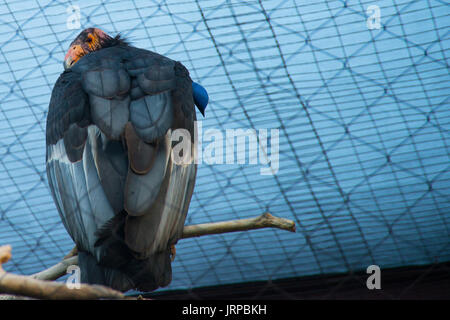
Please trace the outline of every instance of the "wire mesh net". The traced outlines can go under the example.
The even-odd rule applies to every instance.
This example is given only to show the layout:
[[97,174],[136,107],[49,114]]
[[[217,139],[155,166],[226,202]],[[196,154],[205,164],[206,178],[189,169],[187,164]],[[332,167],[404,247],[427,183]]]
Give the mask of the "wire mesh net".
[[[192,78],[208,90],[210,102],[202,123],[203,130],[216,129],[225,135],[227,129],[279,129],[279,167],[275,175],[260,175],[261,163],[199,164],[196,186],[186,222],[192,224],[251,217],[267,212],[296,221],[298,231],[294,234],[276,230],[262,230],[181,240],[178,244],[172,282],[166,290],[216,285],[360,271],[375,263],[382,268],[434,264],[450,261],[450,161],[449,55],[450,33],[448,4],[442,1],[213,1],[28,1],[20,0],[0,3],[0,187],[0,243],[13,245],[13,260],[5,266],[8,271],[24,274],[37,272],[58,262],[74,245],[61,223],[49,190],[45,168],[45,122],[52,87],[62,70],[62,60],[70,43],[84,27],[98,27],[110,34],[120,33],[135,46],[148,49],[182,62],[189,70]],[[80,19],[77,27],[77,7]]]

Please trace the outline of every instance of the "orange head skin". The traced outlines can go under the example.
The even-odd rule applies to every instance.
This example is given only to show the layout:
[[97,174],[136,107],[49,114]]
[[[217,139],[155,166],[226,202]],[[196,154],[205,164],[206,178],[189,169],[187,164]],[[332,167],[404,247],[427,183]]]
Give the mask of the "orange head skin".
[[108,41],[114,39],[98,28],[89,28],[82,31],[71,44],[69,49],[64,59],[64,69],[67,70],[71,68],[80,58],[89,53],[98,50],[102,48],[104,43]]

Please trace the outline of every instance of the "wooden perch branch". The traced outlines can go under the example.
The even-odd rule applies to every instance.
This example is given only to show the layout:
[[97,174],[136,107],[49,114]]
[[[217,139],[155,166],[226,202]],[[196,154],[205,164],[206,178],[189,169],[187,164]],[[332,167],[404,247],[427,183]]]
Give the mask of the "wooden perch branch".
[[73,256],[63,260],[55,265],[38,273],[31,275],[30,277],[35,279],[42,280],[55,280],[67,274],[67,268],[72,265],[78,265],[78,256]]
[[[65,275],[66,271],[69,266],[78,264],[78,259],[76,247],[59,263],[45,270],[30,276],[24,276],[16,275],[3,271],[1,264],[9,260],[11,256],[11,247],[3,245],[0,249],[0,293],[9,293],[24,296],[46,299],[86,299],[109,298],[117,299],[126,297],[122,293],[103,286],[81,284],[80,289],[69,289],[65,283],[59,283],[44,280],[55,280]],[[290,220],[273,216],[269,213],[265,213],[255,218],[234,220],[185,226],[183,232],[181,239],[196,237],[207,235],[251,230],[265,228],[277,228],[288,231],[295,232],[295,223]]]
[[255,218],[233,220],[221,222],[201,224],[185,226],[183,232],[182,239],[187,238],[196,237],[213,234],[218,234],[264,228],[277,228],[293,232],[295,232],[295,223],[290,220],[273,216],[269,213],[265,213],[260,216]]
[[98,299],[102,298],[113,299],[120,299],[125,297],[122,293],[105,286],[95,285],[79,284],[79,288],[70,288],[64,283],[49,281],[38,280],[28,276],[17,275],[3,271],[2,264],[8,261],[11,257],[11,246],[2,246],[0,249],[0,293],[4,293],[42,299]]

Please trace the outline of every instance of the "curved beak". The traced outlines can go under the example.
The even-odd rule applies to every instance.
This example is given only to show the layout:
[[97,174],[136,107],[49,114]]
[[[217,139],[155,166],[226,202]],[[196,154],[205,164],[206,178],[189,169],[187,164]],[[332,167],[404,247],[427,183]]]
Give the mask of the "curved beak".
[[84,52],[81,46],[79,45],[71,45],[71,46],[66,55],[64,59],[64,69],[67,70],[71,68],[80,58],[83,54]]
[[68,57],[68,58],[64,60],[63,64],[64,66],[64,70],[67,70],[74,64],[74,60],[70,57]]

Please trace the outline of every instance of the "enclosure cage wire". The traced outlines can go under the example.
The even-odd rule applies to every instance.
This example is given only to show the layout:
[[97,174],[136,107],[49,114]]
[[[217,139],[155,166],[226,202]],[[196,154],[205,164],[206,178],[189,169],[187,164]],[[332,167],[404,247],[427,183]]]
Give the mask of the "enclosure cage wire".
[[[448,261],[450,257],[449,238],[449,126],[450,122],[448,56],[449,47],[448,4],[442,1],[326,1],[311,3],[304,1],[135,1],[11,1],[0,3],[0,102],[0,149],[1,159],[0,242],[13,245],[13,259],[6,267],[8,271],[29,274],[54,264],[74,246],[60,221],[47,185],[45,169],[45,123],[51,90],[62,69],[62,59],[70,43],[83,27],[97,26],[111,34],[120,33],[136,46],[155,51],[182,62],[189,70],[192,78],[206,87],[211,99],[203,124],[204,128],[277,128],[280,132],[280,168],[275,176],[261,176],[256,165],[200,165],[194,194],[187,220],[187,224],[251,217],[266,211],[296,221],[298,232],[293,234],[270,230],[207,237],[179,241],[177,258],[173,265],[172,289],[357,271],[373,264],[389,267],[432,264]],[[80,6],[81,29],[67,29],[68,10],[71,5]],[[367,8],[372,5],[380,7],[380,29],[369,29]]]

